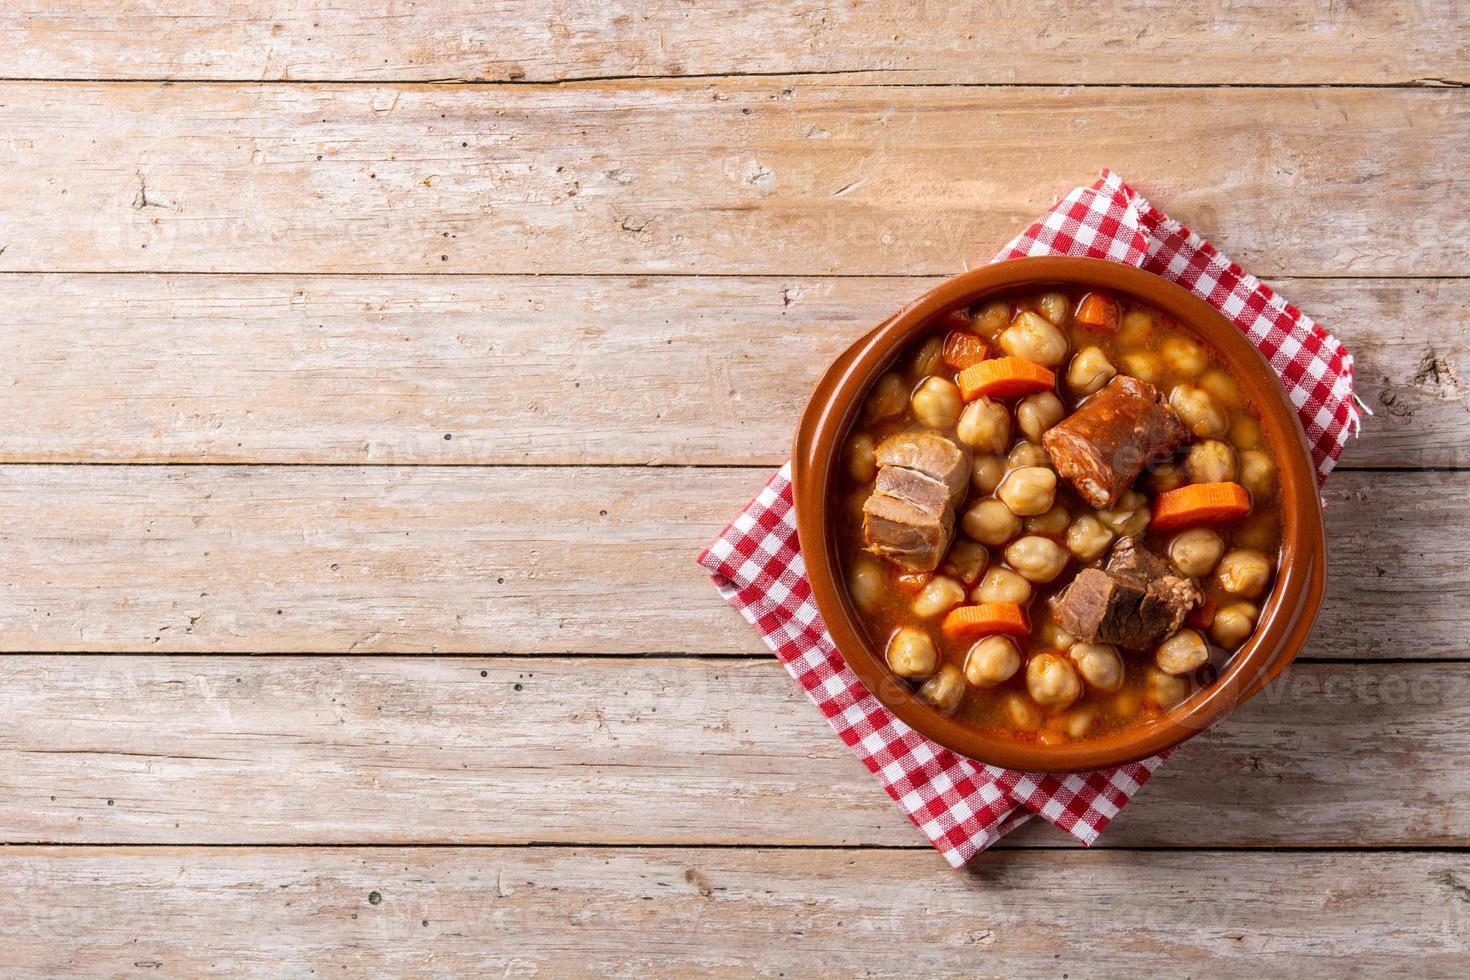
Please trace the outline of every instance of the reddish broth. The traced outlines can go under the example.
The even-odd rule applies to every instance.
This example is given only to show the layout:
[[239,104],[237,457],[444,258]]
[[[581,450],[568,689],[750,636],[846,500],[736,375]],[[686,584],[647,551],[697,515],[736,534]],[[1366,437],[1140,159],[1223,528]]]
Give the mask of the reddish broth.
[[[1117,372],[1151,382],[1166,396],[1182,385],[1202,391],[1224,419],[1212,418],[1197,393],[1184,400],[1180,416],[1192,430],[1224,430],[1218,437],[1236,457],[1229,479],[1249,487],[1251,511],[1242,517],[1208,525],[1227,557],[1240,548],[1264,556],[1270,569],[1263,587],[1240,589],[1240,582],[1251,577],[1250,559],[1237,566],[1224,557],[1211,562],[1211,541],[1192,550],[1181,543],[1177,552],[1206,597],[1185,621],[1207,641],[1208,658],[1195,669],[1166,674],[1158,664],[1181,665],[1155,653],[1121,649],[1122,686],[1105,690],[1086,681],[1046,602],[1085,567],[1102,567],[1108,552],[1087,561],[1069,552],[1066,565],[1052,582],[1034,582],[1028,603],[1030,633],[1015,640],[1021,664],[1008,679],[987,688],[965,682],[957,704],[945,705],[961,723],[1019,740],[1053,744],[1091,738],[1147,722],[1217,678],[1222,667],[1254,630],[1257,614],[1242,616],[1241,602],[1257,610],[1269,594],[1279,557],[1281,524],[1274,463],[1257,418],[1223,363],[1196,335],[1166,315],[1122,297],[1100,297],[1116,303],[1115,317],[1097,317],[1098,299],[1088,301],[1086,291],[1060,288],[1048,292],[1007,296],[941,319],[930,333],[916,340],[872,388],[847,440],[832,503],[839,554],[854,605],[874,645],[883,650],[903,626],[928,634],[938,654],[932,676],[949,664],[963,672],[977,637],[952,638],[939,628],[947,612],[915,612],[916,597],[939,576],[946,576],[947,563],[956,556],[974,561],[976,545],[962,528],[964,512],[995,494],[982,489],[979,472],[955,514],[953,537],[944,563],[934,573],[914,573],[864,549],[863,506],[874,487],[871,447],[890,435],[924,424],[909,399],[929,377],[956,382],[959,371],[942,359],[946,349],[973,352],[977,345],[966,336],[960,345],[950,335],[958,330],[983,341],[990,359],[1014,354],[1049,363],[1066,417],[1093,392],[1078,392],[1074,379],[1087,388],[1096,349]],[[1197,463],[1187,468],[1188,451],[1206,441],[1194,431],[1173,462],[1150,466],[1133,484],[1150,514],[1158,493],[1220,474],[1221,454],[1198,449]],[[1043,708],[1028,684],[1028,664],[1047,653],[1062,658],[1081,682],[1081,694],[1069,704]],[[1080,517],[1097,514],[1064,478],[1058,478],[1053,503],[1067,512],[1021,518],[1020,536],[1037,535],[1067,547],[1067,528]],[[1011,435],[999,462],[1010,473],[1007,455],[1033,466],[1042,450],[1023,435],[1015,412],[1025,396],[994,398],[1008,409]],[[1045,335],[1028,343],[1001,335],[1025,314],[1035,314],[1055,326],[1067,349],[1056,362],[1056,338]],[[1182,529],[1165,533],[1146,528],[1133,536],[1150,550],[1166,559]],[[1006,568],[1007,543],[988,546],[986,569]],[[979,603],[978,584],[962,583],[966,597],[960,606]],[[929,424],[961,444],[953,426],[936,425],[925,401]],[[908,673],[909,682],[920,689],[927,676]],[[1100,325],[1078,322],[1079,303],[1085,314]],[[984,446],[972,450],[977,461],[990,454]],[[1221,577],[1228,566],[1242,575]],[[1047,670],[1063,670],[1047,659]]]

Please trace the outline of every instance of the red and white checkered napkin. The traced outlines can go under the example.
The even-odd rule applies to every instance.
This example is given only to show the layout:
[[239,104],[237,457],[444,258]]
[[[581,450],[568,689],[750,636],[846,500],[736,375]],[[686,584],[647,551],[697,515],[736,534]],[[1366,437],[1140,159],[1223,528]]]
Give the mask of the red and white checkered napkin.
[[[1036,813],[1089,846],[1168,754],[1117,768],[1060,776],[1004,770],[959,756],[911,730],[867,691],[836,649],[815,607],[798,545],[788,464],[699,558],[720,592],[755,628],[837,732],[902,809],[952,865],[958,868]],[[1106,259],[1141,267],[1185,287],[1219,309],[1254,342],[1281,377],[1308,434],[1320,481],[1325,479],[1360,420],[1352,389],[1353,357],[1331,335],[1192,232],[1158,211],[1108,170],[1094,185],[1078,188],[1002,250],[996,260],[1039,255],[1072,255]]]

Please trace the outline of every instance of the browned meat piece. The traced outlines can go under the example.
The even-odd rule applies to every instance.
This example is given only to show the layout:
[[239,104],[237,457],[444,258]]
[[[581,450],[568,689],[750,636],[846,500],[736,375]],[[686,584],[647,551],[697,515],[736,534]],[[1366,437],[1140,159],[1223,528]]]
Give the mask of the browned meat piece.
[[944,435],[929,429],[919,428],[895,434],[882,441],[875,449],[875,459],[879,467],[896,466],[918,471],[939,481],[949,488],[951,504],[957,508],[962,504],[969,484],[971,461],[969,451]]
[[1064,590],[1049,601],[1058,622],[1066,631],[1088,642],[1109,643],[1135,650],[1149,649],[1179,628],[1185,616],[1203,597],[1193,580],[1176,575],[1162,559],[1138,545],[1134,539],[1125,537],[1116,544],[1105,570],[1084,568]]
[[1188,431],[1153,384],[1120,374],[1069,416],[1044,434],[1041,439],[1057,472],[1069,480],[1083,499],[1100,510],[1113,507],[1148,463],[1170,457],[1188,437]]
[[889,465],[878,470],[874,493],[885,494],[911,503],[927,513],[940,514],[948,507],[952,507],[949,488],[942,482],[924,473],[901,466]]
[[864,539],[867,550],[890,559],[910,570],[918,572],[932,571],[938,566],[948,547],[953,530],[953,510],[946,499],[940,511],[925,510],[911,501],[887,494],[874,492],[864,504]]

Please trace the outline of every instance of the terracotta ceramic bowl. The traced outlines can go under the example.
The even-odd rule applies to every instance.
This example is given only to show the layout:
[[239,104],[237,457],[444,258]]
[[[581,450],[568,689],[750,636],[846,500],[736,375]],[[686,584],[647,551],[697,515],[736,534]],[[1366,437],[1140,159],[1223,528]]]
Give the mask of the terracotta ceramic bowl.
[[[1218,312],[1180,287],[1139,269],[1102,261],[1074,258],[1033,258],[997,263],[948,280],[916,300],[849,348],[821,378],[800,423],[794,445],[793,478],[798,533],[815,600],[835,643],[866,686],[904,722],[940,744],[983,763],[1031,771],[1072,772],[1133,762],[1169,748],[1216,722],[1274,678],[1296,657],[1318,612],[1325,585],[1324,529],[1312,462],[1298,418],[1274,371],[1243,335]],[[1280,563],[1273,591],[1264,601],[1257,630],[1226,666],[1218,679],[1158,719],[1087,741],[1048,747],[985,734],[944,716],[912,695],[910,685],[893,675],[851,605],[837,559],[828,501],[837,454],[870,386],[915,338],[943,315],[998,295],[1053,286],[1099,287],[1136,298],[1171,315],[1213,347],[1236,377],[1248,402],[1255,407],[1279,470],[1283,530]]]

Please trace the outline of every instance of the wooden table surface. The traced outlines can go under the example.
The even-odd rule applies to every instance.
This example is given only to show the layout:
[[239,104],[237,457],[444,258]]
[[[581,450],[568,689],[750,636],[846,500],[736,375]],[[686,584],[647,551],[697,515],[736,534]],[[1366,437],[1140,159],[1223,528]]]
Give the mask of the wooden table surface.
[[[0,10],[0,501],[0,967],[4,976],[621,974],[1464,975],[1470,968],[1470,541],[1470,400],[1463,381],[1470,302],[1470,16],[1460,2],[1123,5],[782,2],[405,2],[12,0]],[[1108,165],[1336,331],[1358,355],[1358,391],[1375,413],[1327,489],[1332,588],[1314,639],[1286,681],[1181,750],[1089,852],[1046,825],[1030,826],[956,874],[911,827],[694,565],[694,555],[782,461],[808,387],[837,351],[930,283],[987,259],[1019,226]]]

